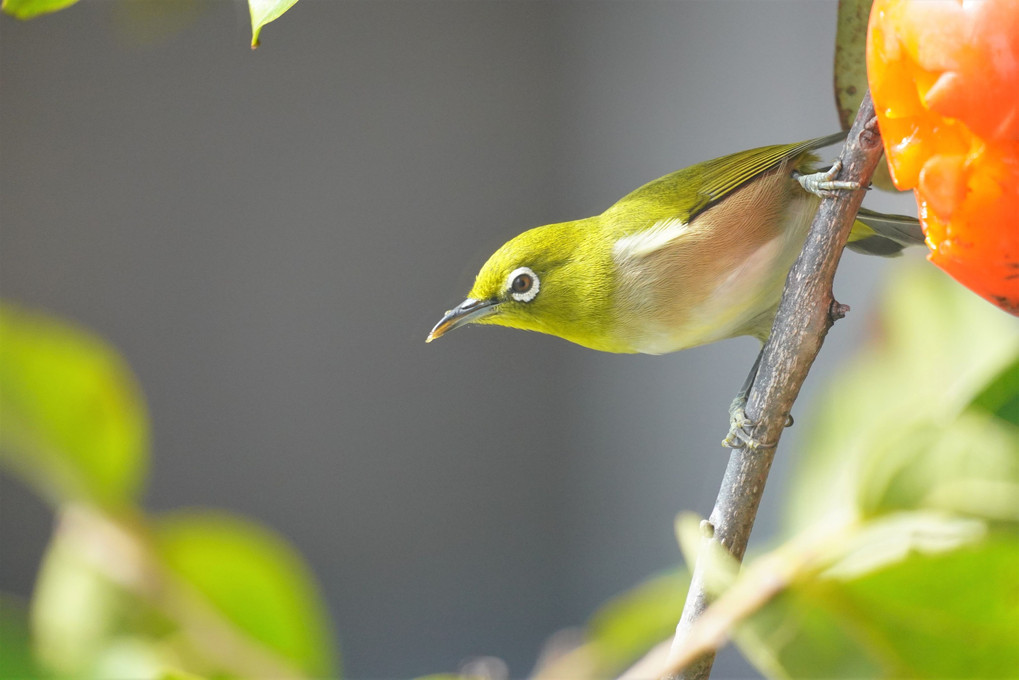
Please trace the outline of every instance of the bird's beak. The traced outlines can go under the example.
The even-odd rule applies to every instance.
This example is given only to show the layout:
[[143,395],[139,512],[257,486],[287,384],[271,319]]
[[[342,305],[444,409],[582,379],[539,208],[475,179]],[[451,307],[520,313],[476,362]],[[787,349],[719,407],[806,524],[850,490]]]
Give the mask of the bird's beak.
[[447,312],[431,331],[425,341],[429,342],[460,326],[475,322],[484,317],[494,313],[498,310],[498,300],[477,300],[469,298]]

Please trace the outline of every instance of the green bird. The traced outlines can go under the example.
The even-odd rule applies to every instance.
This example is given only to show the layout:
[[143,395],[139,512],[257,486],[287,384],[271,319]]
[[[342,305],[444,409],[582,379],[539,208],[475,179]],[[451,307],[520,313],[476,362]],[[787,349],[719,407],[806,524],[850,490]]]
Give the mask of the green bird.
[[[533,228],[504,243],[482,267],[466,299],[444,315],[427,337],[428,342],[466,324],[493,324],[554,335],[586,347],[607,352],[663,354],[746,334],[767,341],[789,269],[801,250],[822,196],[834,191],[859,189],[857,184],[833,181],[838,166],[818,173],[815,150],[843,140],[845,132],[798,143],[762,147],[703,162],[659,178],[631,192],[597,216]],[[923,243],[923,234],[915,218],[861,211],[850,235],[849,249],[877,255],[897,255],[904,246]],[[756,366],[740,394],[745,397],[756,371]]]

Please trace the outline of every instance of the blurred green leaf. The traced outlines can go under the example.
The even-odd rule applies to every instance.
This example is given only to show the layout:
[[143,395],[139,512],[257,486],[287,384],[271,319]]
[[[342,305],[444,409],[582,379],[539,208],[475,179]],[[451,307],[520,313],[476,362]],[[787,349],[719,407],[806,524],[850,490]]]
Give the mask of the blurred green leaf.
[[21,602],[8,595],[0,594],[0,678],[20,678],[28,680],[48,677],[38,665],[33,655],[29,629],[27,610]]
[[125,516],[115,517],[85,505],[65,505],[38,578],[32,610],[33,633],[43,664],[57,673],[82,680],[116,678],[156,678],[168,673],[206,673],[221,680],[262,674],[266,677],[330,676],[331,664],[324,632],[326,625],[300,562],[279,539],[248,523],[216,515],[182,515],[162,522],[155,532],[147,522]]
[[597,664],[596,676],[603,677],[616,674],[645,653],[655,644],[669,637],[674,631],[685,601],[690,578],[686,570],[667,572],[653,577],[611,600],[599,609],[588,622],[586,636]]
[[[1008,463],[1012,431],[1005,421],[985,422],[990,449],[982,452],[980,443],[961,444],[970,435],[979,442],[984,424],[960,416],[1019,355],[1019,321],[976,298],[927,263],[901,263],[887,284],[877,334],[835,378],[818,400],[813,416],[802,419],[809,427],[799,452],[800,466],[789,493],[787,522],[791,533],[798,533],[825,514],[844,515],[859,512],[861,500],[872,510],[909,505],[893,498],[903,487],[901,483],[886,496],[888,481],[897,478],[908,486],[926,485],[923,496],[940,493],[933,487],[949,481],[949,472],[962,474],[957,489],[968,479],[979,483],[972,488],[975,493],[986,479],[1008,475],[1003,481],[1011,482],[1015,464]],[[949,446],[940,439],[950,436],[955,444]],[[935,454],[926,455],[927,448],[937,445]],[[950,434],[956,427],[966,432]]]
[[177,669],[164,669],[160,675],[159,675],[157,680],[202,680],[204,679],[200,676]]
[[0,462],[8,464],[53,503],[82,499],[110,506],[124,505],[136,497],[147,467],[148,423],[141,393],[127,365],[113,349],[95,336],[68,323],[4,303],[0,307],[0,415],[4,424],[0,432]]
[[[745,631],[744,649],[762,671],[777,677],[787,677],[778,660],[784,645],[805,645],[814,649],[808,664],[822,664],[825,658],[837,668],[815,667],[813,675],[838,676],[845,671],[843,657],[853,657],[852,640],[838,640],[840,634],[852,637],[845,627],[831,621],[813,600],[813,590],[830,581],[846,582],[867,576],[901,562],[916,554],[936,555],[973,545],[985,539],[988,533],[987,523],[979,519],[956,517],[942,512],[919,510],[898,513],[870,520],[859,517],[828,518],[784,542],[777,548],[748,562],[729,589],[720,594],[686,633],[686,647],[672,663],[686,663],[708,650],[725,643],[734,631]],[[758,620],[758,626],[740,626],[749,619]],[[796,599],[797,591],[809,591],[810,596]],[[852,666],[851,673],[863,673],[859,668]],[[663,668],[653,675],[666,674]]]
[[[88,550],[120,553],[117,545],[108,545],[98,536],[90,537],[87,524],[77,521],[76,510],[62,514],[37,576],[31,611],[33,634],[40,661],[49,669],[64,676],[83,678],[95,677],[94,670],[106,647],[117,632],[121,615],[125,608],[124,593],[105,575],[95,568],[88,557]],[[132,570],[125,558],[122,568]]]
[[4,12],[19,19],[29,19],[40,15],[57,11],[65,8],[78,2],[78,0],[3,0],[1,8]]
[[111,16],[116,35],[130,47],[147,47],[166,43],[172,38],[196,23],[198,18],[204,13],[215,7],[215,3],[199,0],[118,0],[113,3]]
[[875,442],[861,463],[858,496],[860,510],[866,515],[878,515],[898,510],[933,509],[994,520],[1019,522],[1019,429],[983,413],[968,412],[949,422],[906,422],[898,432],[889,431],[880,442]]
[[265,529],[242,519],[219,513],[181,512],[166,517],[157,522],[156,533],[158,549],[169,568],[198,590],[230,621],[252,638],[292,663],[300,670],[313,677],[336,677],[331,650],[331,629],[312,575],[295,551],[279,537]]
[[752,664],[768,678],[803,678],[820,677],[850,680],[880,677],[880,667],[875,661],[861,652],[857,643],[847,631],[842,621],[820,603],[808,587],[783,592],[736,631],[735,638],[742,652]]
[[972,406],[986,411],[1007,422],[1019,427],[1019,355],[1011,364],[1003,369],[997,377],[992,380],[974,400]]
[[648,658],[648,650],[654,647],[661,653],[661,644],[671,638],[683,607],[690,578],[687,572],[678,570],[661,573],[619,595],[601,607],[588,621],[583,631],[565,630],[546,641],[545,649],[531,677],[535,680],[584,679],[614,677],[638,660],[644,667],[638,676],[657,674],[647,669],[658,664],[656,652]]
[[277,19],[295,4],[298,0],[248,0],[252,29],[252,50],[260,45],[260,32],[263,26]]
[[997,535],[970,546],[939,554],[913,553],[887,567],[848,578],[809,579],[791,586],[740,629],[738,640],[750,659],[770,677],[893,678],[972,678],[1013,677],[1019,664],[1019,598],[1015,598],[1015,578],[1019,570],[1019,544],[1013,535]]
[[[807,554],[807,561],[822,561],[803,571],[743,627],[737,638],[748,657],[770,677],[1012,677],[1019,664],[1019,603],[1014,582],[1019,571],[1019,432],[1013,416],[1019,396],[1019,322],[973,297],[929,266],[916,264],[899,267],[887,288],[877,335],[825,393],[804,445],[800,471],[791,488],[789,525],[795,536],[807,536],[824,522],[843,517],[859,528],[852,538],[834,538],[845,554],[823,568],[825,554]],[[754,573],[754,561],[744,571]]]
[[[913,554],[900,564],[845,583],[843,598],[857,612],[868,611],[868,627],[885,637],[897,658],[895,674],[916,677],[1014,677],[1019,665],[1019,600],[1016,596],[1016,576],[1019,572],[1019,546],[1014,535],[995,536],[982,544],[939,555]],[[906,673],[898,673],[903,667],[911,670]]]
[[97,680],[116,678],[146,679],[150,678],[173,677],[189,680],[196,677],[171,667],[174,662],[172,646],[152,636],[132,635],[128,633],[111,638],[103,647],[90,675]]

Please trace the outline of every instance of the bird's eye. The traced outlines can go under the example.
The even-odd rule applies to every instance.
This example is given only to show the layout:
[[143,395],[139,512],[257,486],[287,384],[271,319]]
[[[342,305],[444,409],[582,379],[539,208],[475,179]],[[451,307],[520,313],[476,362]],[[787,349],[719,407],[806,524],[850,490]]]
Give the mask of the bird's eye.
[[539,291],[540,287],[539,280],[536,274],[528,267],[520,267],[511,272],[507,281],[510,294],[513,299],[522,302],[529,302],[535,298]]

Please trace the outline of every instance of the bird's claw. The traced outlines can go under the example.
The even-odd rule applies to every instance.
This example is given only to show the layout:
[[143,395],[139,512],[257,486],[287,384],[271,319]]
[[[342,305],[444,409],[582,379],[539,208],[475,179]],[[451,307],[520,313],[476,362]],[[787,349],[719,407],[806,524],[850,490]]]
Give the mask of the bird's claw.
[[[752,451],[763,449],[774,448],[778,443],[766,443],[752,437],[752,431],[757,423],[749,418],[745,411],[747,400],[745,396],[738,396],[731,404],[729,409],[730,419],[730,430],[721,444],[725,447],[733,449],[745,449]],[[792,426],[793,420],[792,415],[787,415],[786,427]]]
[[752,437],[751,432],[756,423],[747,417],[745,409],[747,402],[746,397],[742,395],[735,398],[729,407],[730,421],[730,429],[722,444],[726,448],[755,450],[768,447]]
[[822,197],[834,197],[841,191],[850,191],[858,189],[862,186],[858,182],[835,180],[842,167],[841,161],[836,160],[828,170],[809,174],[797,174],[796,179],[807,192]]

